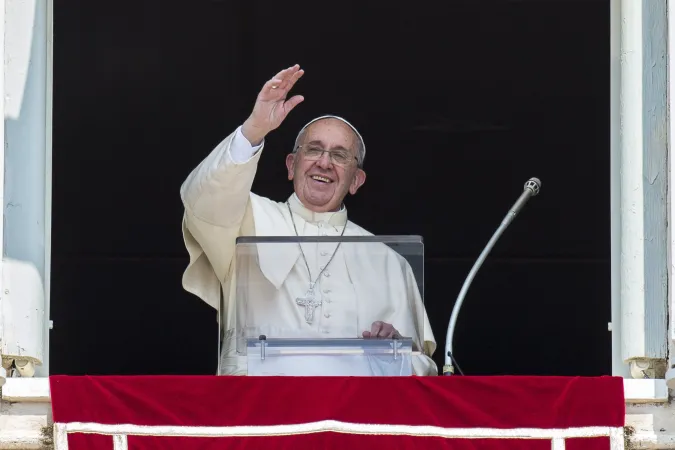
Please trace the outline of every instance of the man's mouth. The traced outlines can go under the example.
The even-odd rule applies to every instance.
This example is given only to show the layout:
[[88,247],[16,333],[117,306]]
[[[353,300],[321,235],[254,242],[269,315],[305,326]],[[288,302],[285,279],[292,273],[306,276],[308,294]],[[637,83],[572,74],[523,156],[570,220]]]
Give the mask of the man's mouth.
[[326,177],[318,175],[312,175],[311,178],[312,179],[319,182],[326,183],[331,183],[334,181]]

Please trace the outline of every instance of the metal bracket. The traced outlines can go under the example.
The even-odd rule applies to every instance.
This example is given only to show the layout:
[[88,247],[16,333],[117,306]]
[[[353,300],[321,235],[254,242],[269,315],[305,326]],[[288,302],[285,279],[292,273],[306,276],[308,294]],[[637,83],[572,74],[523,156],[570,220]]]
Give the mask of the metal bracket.
[[265,335],[261,335],[260,334],[259,339],[261,346],[261,360],[265,360],[266,346],[266,337]]

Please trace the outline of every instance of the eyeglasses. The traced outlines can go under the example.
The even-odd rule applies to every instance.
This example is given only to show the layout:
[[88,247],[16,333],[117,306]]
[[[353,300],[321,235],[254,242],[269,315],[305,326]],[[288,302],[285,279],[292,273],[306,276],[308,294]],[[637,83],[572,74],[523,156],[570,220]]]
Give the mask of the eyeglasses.
[[353,160],[358,162],[357,158],[353,156],[347,150],[326,150],[318,146],[313,145],[305,146],[299,145],[298,149],[302,150],[304,156],[309,160],[318,160],[322,158],[324,153],[328,153],[331,160],[334,164],[341,166],[349,165]]

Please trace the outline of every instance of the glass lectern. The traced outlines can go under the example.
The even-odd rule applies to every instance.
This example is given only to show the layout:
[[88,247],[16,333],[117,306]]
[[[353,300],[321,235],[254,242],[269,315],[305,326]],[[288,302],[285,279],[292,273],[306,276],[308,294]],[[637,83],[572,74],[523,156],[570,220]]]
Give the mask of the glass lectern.
[[[221,306],[221,329],[219,374],[236,374],[256,376],[407,376],[413,374],[413,359],[419,355],[424,343],[424,329],[423,242],[420,236],[344,236],[340,237],[239,237],[236,244],[235,275]],[[377,331],[386,333],[385,337],[372,337]]]

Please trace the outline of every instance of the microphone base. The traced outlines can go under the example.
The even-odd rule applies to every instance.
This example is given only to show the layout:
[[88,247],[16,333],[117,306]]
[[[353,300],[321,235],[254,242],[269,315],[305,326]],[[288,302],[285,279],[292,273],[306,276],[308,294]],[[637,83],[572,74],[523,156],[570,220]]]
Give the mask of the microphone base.
[[459,375],[464,375],[464,374],[459,365],[457,361],[454,357],[450,351],[448,351],[447,356],[448,356],[443,367],[443,376],[448,376],[455,375],[455,367]]
[[443,368],[442,375],[445,376],[451,376],[455,374],[454,366],[452,365],[444,365]]

